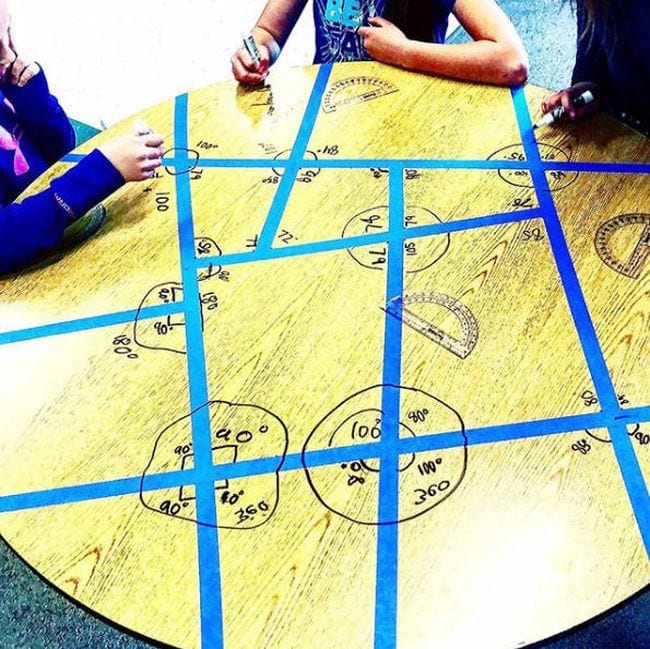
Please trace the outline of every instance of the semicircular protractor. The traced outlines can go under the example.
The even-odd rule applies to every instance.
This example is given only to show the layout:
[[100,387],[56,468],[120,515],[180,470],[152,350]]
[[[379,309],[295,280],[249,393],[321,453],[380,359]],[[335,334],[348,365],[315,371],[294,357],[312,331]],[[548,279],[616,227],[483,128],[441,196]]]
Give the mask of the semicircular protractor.
[[[479,332],[478,322],[469,308],[458,300],[445,294],[429,292],[418,292],[394,298],[386,305],[385,311],[395,317],[414,330],[420,333],[460,358],[464,359],[471,354],[477,343]],[[418,305],[436,305],[442,307],[452,314],[460,325],[461,333],[459,337],[453,336],[436,325],[423,315],[423,309],[418,309]]]
[[617,216],[601,224],[596,233],[594,243],[598,255],[604,263],[618,273],[632,279],[639,279],[650,257],[650,214],[632,213]]
[[343,79],[333,84],[326,93],[322,102],[323,111],[327,113],[335,112],[340,109],[366,102],[398,91],[399,89],[389,81],[380,78],[367,76],[360,76]]

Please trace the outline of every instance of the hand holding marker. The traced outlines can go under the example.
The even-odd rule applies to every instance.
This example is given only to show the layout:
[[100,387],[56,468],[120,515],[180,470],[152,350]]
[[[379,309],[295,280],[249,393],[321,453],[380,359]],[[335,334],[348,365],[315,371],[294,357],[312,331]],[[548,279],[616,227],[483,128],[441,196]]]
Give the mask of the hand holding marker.
[[[542,126],[551,124],[561,119],[566,115],[567,111],[563,105],[559,105],[548,112],[537,122],[533,126],[534,130]],[[571,103],[574,108],[578,108],[582,106],[586,106],[594,101],[594,96],[590,89],[585,91],[573,99]]]

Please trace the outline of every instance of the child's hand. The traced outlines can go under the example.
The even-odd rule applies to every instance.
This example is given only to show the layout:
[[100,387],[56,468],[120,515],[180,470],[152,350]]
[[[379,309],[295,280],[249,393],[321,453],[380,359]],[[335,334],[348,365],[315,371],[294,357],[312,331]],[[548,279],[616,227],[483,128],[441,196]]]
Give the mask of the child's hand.
[[[565,110],[563,118],[571,121],[581,119],[590,115],[598,111],[599,107],[598,95],[596,91],[596,84],[589,82],[581,82],[548,96],[542,101],[542,113],[545,114],[558,107],[563,106]],[[591,91],[594,95],[594,101],[578,106],[574,106],[574,100],[586,91]]]
[[0,34],[0,81],[7,81],[6,76],[8,71],[10,71],[11,66],[17,57],[11,46],[9,31]]
[[157,167],[161,166],[161,160],[163,153],[163,137],[155,133],[144,135],[126,135],[114,139],[101,146],[100,150],[127,181],[139,181],[153,178]]
[[22,88],[34,77],[39,74],[40,68],[37,63],[29,59],[26,59],[16,54],[16,49],[14,44],[10,27],[7,27],[6,31],[2,32],[2,21],[0,15],[0,81],[12,84]]
[[5,81],[22,88],[34,77],[38,75],[40,71],[40,67],[36,62],[22,59],[22,57],[17,56],[11,64],[6,72]]
[[257,44],[260,57],[260,61],[257,65],[247,50],[243,47],[237,50],[231,59],[232,69],[233,75],[238,82],[247,85],[258,85],[262,83],[268,74],[271,63],[271,57],[269,48],[263,44]]
[[404,52],[404,47],[408,43],[408,39],[402,31],[391,22],[381,17],[369,17],[370,26],[359,27],[358,32],[364,39],[363,46],[373,59],[395,65],[402,65],[405,59]]

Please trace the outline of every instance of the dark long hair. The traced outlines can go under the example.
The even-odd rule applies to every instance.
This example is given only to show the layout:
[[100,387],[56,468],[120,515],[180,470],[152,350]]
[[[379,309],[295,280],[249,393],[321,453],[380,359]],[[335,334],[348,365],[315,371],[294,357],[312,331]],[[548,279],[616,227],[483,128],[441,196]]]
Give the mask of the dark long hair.
[[570,0],[574,9],[583,9],[585,18],[583,29],[577,36],[581,39],[590,39],[596,34],[604,40],[616,40],[617,35],[617,31],[616,27],[620,17],[624,11],[625,0]]
[[429,41],[431,37],[432,27],[435,17],[435,3],[431,0],[387,0],[383,16],[388,20],[392,22],[405,33],[407,37],[414,40]]

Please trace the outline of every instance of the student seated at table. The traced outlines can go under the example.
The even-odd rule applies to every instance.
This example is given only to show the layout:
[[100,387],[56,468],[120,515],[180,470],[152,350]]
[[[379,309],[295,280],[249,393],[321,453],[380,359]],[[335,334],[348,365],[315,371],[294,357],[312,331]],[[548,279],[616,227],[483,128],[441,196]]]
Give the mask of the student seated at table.
[[[509,19],[493,0],[313,0],[316,46],[315,63],[373,59],[412,70],[466,80],[509,86],[524,83],[528,72],[527,57],[521,41]],[[242,83],[252,85],[261,83],[276,59],[308,0],[269,0],[251,33],[258,45],[261,60],[257,64],[244,47],[240,48],[231,59],[233,76]],[[473,38],[474,42],[459,44],[443,44],[451,12]]]
[[9,25],[9,16],[5,0],[0,0],[0,273],[13,271],[34,261],[61,242],[65,228],[125,183],[153,177],[155,168],[161,165],[163,138],[154,134],[116,138],[90,153],[75,166],[52,181],[49,188],[18,203],[13,202],[24,189],[50,166],[75,146],[74,130],[55,97],[50,94],[47,81],[39,64],[16,53]]
[[[572,120],[584,118],[602,109],[609,111],[645,134],[650,136],[650,17],[650,7],[647,0],[575,0],[577,20],[577,47],[576,60],[572,78],[572,86],[545,98],[541,109],[546,113],[561,105],[565,108],[565,119]],[[577,106],[572,102],[586,91],[591,91],[594,100]]]

